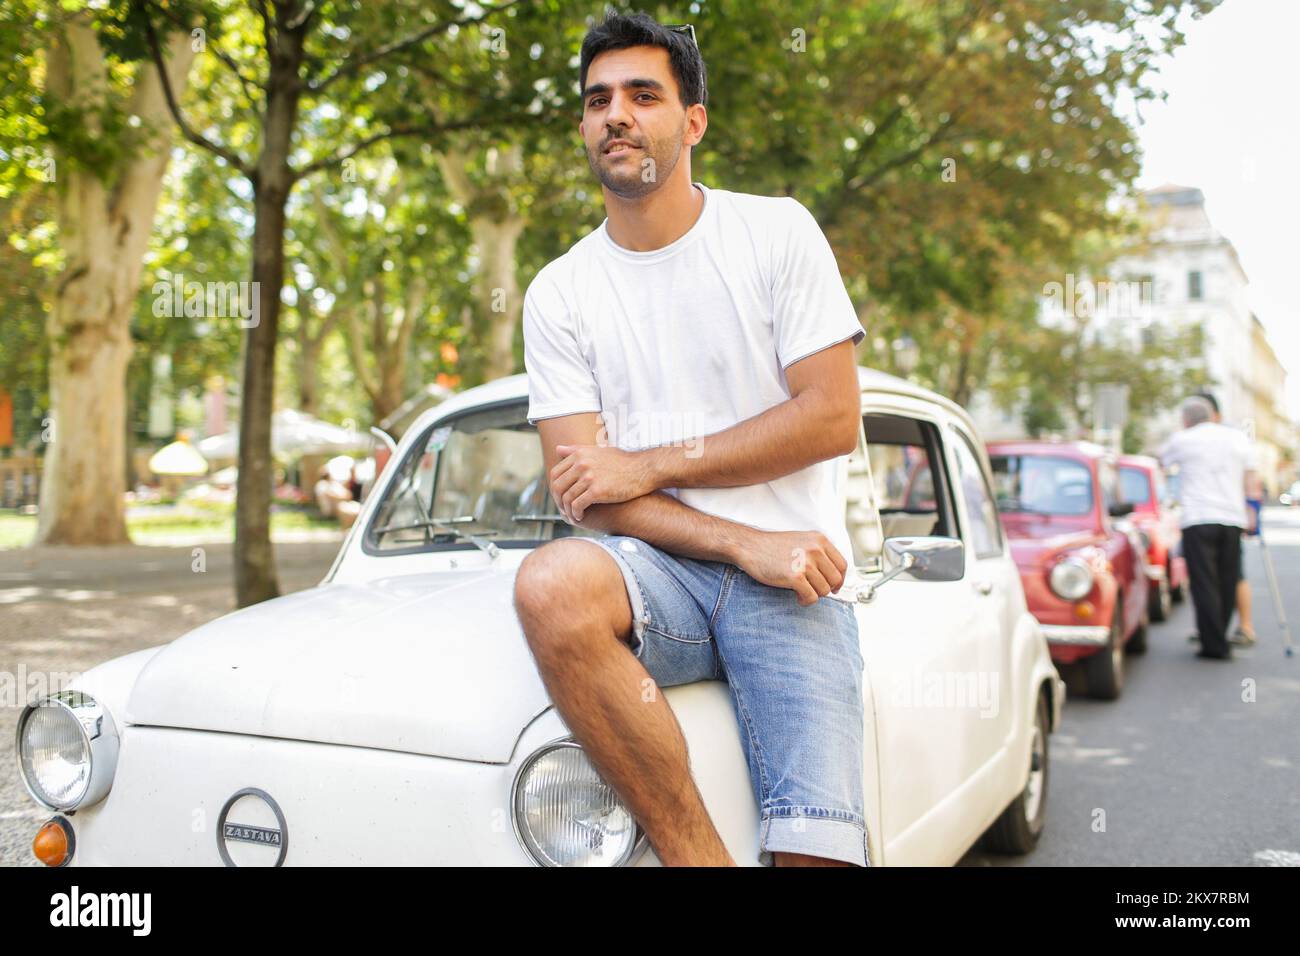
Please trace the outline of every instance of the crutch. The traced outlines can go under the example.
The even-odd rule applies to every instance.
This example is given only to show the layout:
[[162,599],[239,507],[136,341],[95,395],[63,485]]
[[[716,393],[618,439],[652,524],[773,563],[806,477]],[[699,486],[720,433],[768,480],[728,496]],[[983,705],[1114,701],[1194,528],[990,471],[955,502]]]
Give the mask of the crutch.
[[1284,653],[1286,657],[1294,657],[1294,646],[1280,593],[1272,560],[1263,533],[1262,526],[1257,525],[1256,537],[1258,537],[1269,586],[1272,595],[1277,616],[1282,631],[1284,643]]

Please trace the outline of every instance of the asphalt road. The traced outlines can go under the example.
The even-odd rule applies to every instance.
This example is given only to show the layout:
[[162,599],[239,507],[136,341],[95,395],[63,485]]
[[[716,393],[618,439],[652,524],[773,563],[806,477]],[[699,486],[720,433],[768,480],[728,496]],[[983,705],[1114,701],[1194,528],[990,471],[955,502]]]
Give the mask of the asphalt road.
[[[1185,638],[1194,629],[1190,604],[1178,605],[1170,622],[1153,626],[1148,654],[1128,660],[1127,686],[1118,702],[1068,699],[1061,730],[1052,738],[1047,828],[1036,852],[1024,858],[1005,858],[975,850],[962,861],[967,866],[996,865],[1300,865],[1300,656],[1286,658],[1257,543],[1247,545],[1247,572],[1254,588],[1258,644],[1227,662],[1197,660]],[[0,672],[81,671],[130,651],[168,642],[205,621],[233,609],[229,545],[207,545],[205,572],[195,573],[190,548],[52,549],[0,552]],[[13,747],[17,707],[0,705],[0,865],[37,865],[28,848],[35,825],[46,818],[19,783]],[[1300,626],[1300,509],[1266,511],[1265,528],[1290,620]],[[278,544],[282,591],[313,586],[329,568],[336,543]]]
[[[1234,650],[1233,661],[1201,660],[1186,637],[1196,630],[1190,600],[1178,606],[1168,623],[1153,625],[1147,655],[1127,658],[1126,686],[1119,701],[1103,702],[1072,696],[1067,701],[1061,729],[1051,740],[1047,826],[1037,849],[1025,858],[1007,858],[975,851],[966,856],[963,865],[1117,866],[1188,865],[1231,866],[1272,865],[1300,866],[1300,653],[1287,659],[1258,541],[1246,542],[1246,571],[1252,587],[1257,646]],[[1264,531],[1293,634],[1300,634],[1300,508],[1265,510]]]

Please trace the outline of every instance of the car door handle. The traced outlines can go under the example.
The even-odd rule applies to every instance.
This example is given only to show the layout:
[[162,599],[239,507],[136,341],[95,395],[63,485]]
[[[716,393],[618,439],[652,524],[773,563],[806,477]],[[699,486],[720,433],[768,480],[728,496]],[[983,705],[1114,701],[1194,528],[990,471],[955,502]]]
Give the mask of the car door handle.
[[987,596],[991,594],[994,587],[992,582],[985,580],[978,580],[973,583],[974,588],[981,596]]

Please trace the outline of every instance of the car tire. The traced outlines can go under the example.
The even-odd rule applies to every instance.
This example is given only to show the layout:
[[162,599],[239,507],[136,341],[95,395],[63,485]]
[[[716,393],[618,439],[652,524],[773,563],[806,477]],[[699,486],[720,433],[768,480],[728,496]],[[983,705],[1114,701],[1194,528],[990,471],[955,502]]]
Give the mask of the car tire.
[[1049,775],[1049,710],[1046,696],[1039,692],[1031,746],[1029,774],[1025,786],[986,832],[984,843],[987,849],[993,852],[1018,855],[1027,854],[1035,848],[1044,829]]
[[1125,646],[1125,652],[1137,655],[1146,653],[1148,646],[1148,641],[1150,630],[1151,618],[1149,608],[1143,615],[1137,628],[1128,640]]
[[1149,614],[1150,621],[1158,623],[1167,620],[1172,610],[1173,598],[1167,574],[1166,576],[1157,582],[1157,586],[1151,592]]
[[1108,642],[1101,650],[1083,660],[1088,696],[1094,699],[1111,700],[1117,699],[1122,692],[1124,676],[1124,644],[1122,628],[1122,613],[1123,595],[1117,595]]
[[[1186,597],[1186,590],[1185,583],[1180,583],[1180,585],[1170,589],[1171,602],[1174,604],[1182,604]],[[1166,566],[1166,575],[1168,581],[1172,581],[1172,561]]]

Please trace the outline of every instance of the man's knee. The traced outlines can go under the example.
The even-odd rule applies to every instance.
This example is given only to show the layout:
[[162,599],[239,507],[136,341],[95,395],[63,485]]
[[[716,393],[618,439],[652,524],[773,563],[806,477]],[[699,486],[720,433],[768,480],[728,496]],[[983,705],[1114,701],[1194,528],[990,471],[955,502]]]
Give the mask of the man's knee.
[[610,633],[625,639],[631,630],[631,612],[621,571],[613,557],[589,543],[562,540],[548,543],[527,556],[517,572],[514,590],[514,605],[534,655],[557,649],[572,650],[574,643],[588,639],[605,640]]

